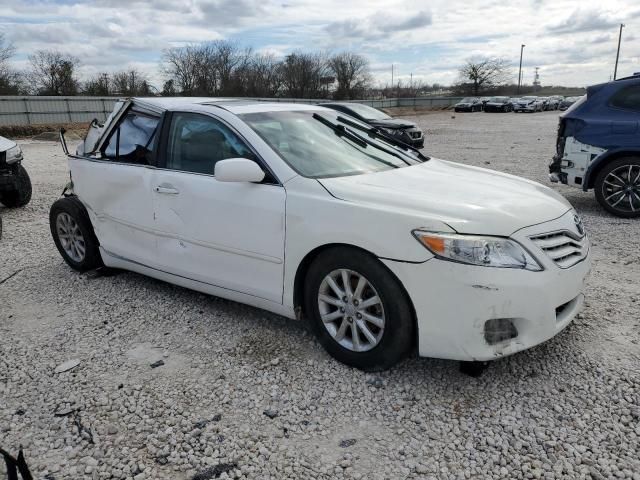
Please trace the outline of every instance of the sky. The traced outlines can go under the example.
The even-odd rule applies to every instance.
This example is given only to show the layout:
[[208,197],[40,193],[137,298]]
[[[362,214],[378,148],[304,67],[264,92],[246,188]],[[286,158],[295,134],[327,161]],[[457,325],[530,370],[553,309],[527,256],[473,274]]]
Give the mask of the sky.
[[640,6],[637,0],[578,1],[560,0],[438,0],[430,1],[384,0],[52,0],[1,0],[0,5],[0,30],[15,47],[16,53],[12,60],[16,68],[27,69],[29,55],[40,49],[56,49],[76,56],[80,61],[79,76],[85,79],[97,73],[136,68],[146,73],[153,83],[160,87],[164,78],[160,70],[160,61],[163,49],[211,40],[228,39],[261,52],[270,52],[280,56],[294,50],[338,52],[348,50],[360,53],[368,58],[375,83],[383,85],[391,80],[392,64],[396,79],[406,82],[412,77],[430,83],[450,84],[458,78],[458,68],[469,58],[487,56],[503,57],[511,62],[513,79],[517,81],[520,46],[524,43],[523,76],[525,84],[533,81],[535,67],[539,67],[540,79],[543,85],[585,86],[609,80],[613,72],[620,22],[624,24],[618,77],[640,71],[640,32]]

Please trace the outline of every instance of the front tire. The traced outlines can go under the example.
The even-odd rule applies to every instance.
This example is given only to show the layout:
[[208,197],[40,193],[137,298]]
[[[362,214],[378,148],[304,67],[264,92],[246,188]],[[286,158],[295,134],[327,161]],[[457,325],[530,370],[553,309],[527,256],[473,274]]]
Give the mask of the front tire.
[[15,173],[17,182],[17,186],[15,190],[0,193],[0,203],[4,204],[7,207],[12,208],[25,206],[31,200],[32,194],[32,186],[29,175],[26,170],[22,165],[18,165]]
[[409,353],[414,340],[414,323],[412,309],[408,296],[395,276],[377,259],[371,255],[356,249],[339,247],[323,251],[310,265],[305,281],[304,298],[305,313],[318,340],[330,355],[341,362],[364,371],[376,371],[388,369],[397,363]]
[[603,208],[614,215],[625,218],[635,218],[640,217],[640,157],[622,157],[611,162],[604,167],[598,174],[594,184],[595,194],[597,200]]
[[66,197],[55,201],[50,210],[50,229],[56,247],[67,264],[75,270],[83,272],[104,266],[99,251],[99,244],[87,212],[84,206],[77,197]]

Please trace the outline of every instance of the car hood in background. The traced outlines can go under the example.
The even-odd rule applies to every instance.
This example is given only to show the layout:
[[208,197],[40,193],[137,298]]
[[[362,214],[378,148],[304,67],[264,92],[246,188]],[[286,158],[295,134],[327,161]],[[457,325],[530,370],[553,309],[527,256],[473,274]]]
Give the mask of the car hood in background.
[[572,208],[564,197],[545,186],[528,180],[494,171],[436,159],[432,159],[422,164],[375,173],[323,179],[319,180],[333,196],[346,201],[375,205],[383,209],[398,209],[430,219],[444,222],[460,233],[507,236],[524,227],[548,221],[561,216]]
[[3,152],[9,150],[9,149],[14,147],[18,144],[15,142],[4,137],[0,136],[0,152]]
[[505,101],[506,102],[487,102],[486,105],[489,106],[503,106],[509,103]]
[[415,123],[406,120],[398,119],[386,119],[382,120],[366,120],[372,125],[378,127],[394,129],[411,128],[416,127]]

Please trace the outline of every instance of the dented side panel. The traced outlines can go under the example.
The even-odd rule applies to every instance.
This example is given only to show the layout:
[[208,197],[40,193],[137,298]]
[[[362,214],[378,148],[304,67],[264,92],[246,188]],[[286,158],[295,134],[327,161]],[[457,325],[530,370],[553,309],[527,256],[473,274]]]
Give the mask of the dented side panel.
[[119,164],[114,162],[71,157],[69,163],[75,193],[87,209],[100,245],[109,252],[152,266],[156,265],[155,237],[153,233],[153,209],[151,195],[151,169],[142,166]]

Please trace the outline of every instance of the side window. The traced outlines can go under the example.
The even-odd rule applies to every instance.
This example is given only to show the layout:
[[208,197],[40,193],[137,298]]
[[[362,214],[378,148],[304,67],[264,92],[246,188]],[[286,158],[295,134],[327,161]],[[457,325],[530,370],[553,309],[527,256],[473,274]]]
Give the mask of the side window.
[[152,117],[131,111],[121,120],[117,128],[113,131],[109,140],[103,151],[103,157],[119,162],[145,165],[149,165],[155,144],[156,130],[159,122],[159,118]]
[[166,168],[183,171],[213,175],[215,166],[218,161],[231,158],[246,158],[255,160],[255,156],[240,138],[224,124],[212,118],[205,115],[190,113],[173,113],[168,136],[166,163]]
[[626,87],[620,90],[611,98],[610,103],[611,106],[640,112],[640,85],[635,85]]

